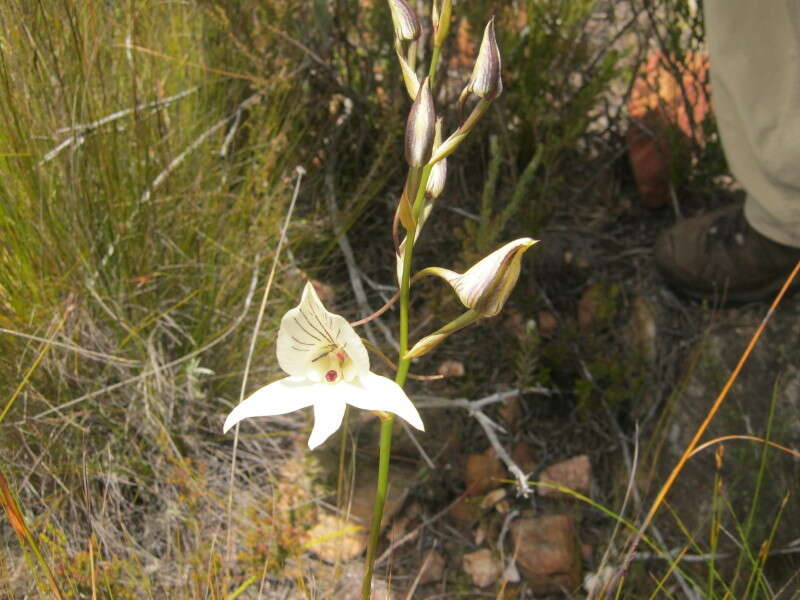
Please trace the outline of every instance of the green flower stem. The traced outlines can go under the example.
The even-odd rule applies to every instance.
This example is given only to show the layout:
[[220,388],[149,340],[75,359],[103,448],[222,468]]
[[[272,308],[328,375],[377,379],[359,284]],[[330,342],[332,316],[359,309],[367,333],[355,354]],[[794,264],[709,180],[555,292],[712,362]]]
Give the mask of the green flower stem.
[[378,540],[388,486],[389,466],[394,414],[383,418],[381,425],[378,479],[369,538],[366,562],[366,568],[362,585],[362,600],[369,600],[371,595],[371,585]]
[[[412,258],[417,230],[417,223],[424,204],[425,193],[432,166],[427,164],[422,170],[412,208],[413,220],[412,226],[407,232],[407,240],[403,258],[403,266],[400,289],[400,351],[395,381],[399,386],[404,386],[410,366],[410,359],[403,359],[408,351],[410,288]],[[361,600],[369,600],[371,595],[371,585],[381,524],[388,486],[388,479],[394,415],[390,414],[382,419],[379,448],[378,480],[368,543],[365,572],[362,584]],[[439,60],[440,46],[435,45],[429,71],[430,82],[434,81]],[[417,175],[416,169],[412,169],[408,176],[413,177]]]
[[440,57],[441,50],[441,46],[437,45],[434,45],[432,55],[430,67],[429,72],[429,83],[432,89],[434,84],[437,67]]
[[[371,585],[379,535],[388,486],[388,478],[394,414],[382,419],[379,447],[378,479],[372,519],[370,527],[366,560],[366,567],[362,584],[361,600],[370,600]],[[416,234],[416,223],[424,202],[425,191],[432,166],[427,166],[423,168],[413,207],[414,223],[407,233],[407,246],[404,253],[400,292],[400,351],[395,382],[402,387],[406,380],[411,360],[402,358],[408,353],[410,286],[410,276],[413,250]]]

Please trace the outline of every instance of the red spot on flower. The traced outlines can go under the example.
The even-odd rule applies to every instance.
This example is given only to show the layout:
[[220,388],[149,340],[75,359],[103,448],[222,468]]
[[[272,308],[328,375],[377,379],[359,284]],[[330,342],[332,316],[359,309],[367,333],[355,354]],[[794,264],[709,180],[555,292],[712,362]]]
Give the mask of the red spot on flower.
[[337,380],[338,374],[336,370],[330,370],[325,373],[325,377],[326,381],[331,382],[331,383]]
[[345,353],[340,351],[336,353],[336,358],[340,361],[344,361],[346,357]]

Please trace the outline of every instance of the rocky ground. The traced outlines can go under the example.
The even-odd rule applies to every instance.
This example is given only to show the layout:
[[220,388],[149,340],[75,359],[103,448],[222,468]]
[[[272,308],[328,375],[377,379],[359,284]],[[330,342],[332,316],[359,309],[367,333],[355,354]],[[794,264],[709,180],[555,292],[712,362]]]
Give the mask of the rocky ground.
[[[531,267],[536,273],[503,317],[472,330],[463,346],[445,346],[442,358],[419,365],[420,371],[437,369],[454,377],[415,389],[429,431],[415,439],[398,430],[377,587],[387,597],[442,598],[469,597],[583,597],[615,573],[630,532],[618,526],[614,513],[637,524],[689,443],[768,311],[766,302],[732,308],[686,301],[662,283],[652,264],[651,248],[658,232],[676,220],[675,207],[642,207],[635,189],[609,176],[587,193],[581,209],[557,214],[543,235]],[[800,504],[792,494],[798,480],[800,378],[796,348],[800,333],[800,297],[789,297],[779,307],[701,441],[712,443],[688,461],[649,532],[663,554],[686,552],[693,557],[683,574],[667,578],[663,588],[679,597],[697,597],[690,582],[709,563],[708,542],[711,532],[723,530],[714,552],[715,570],[731,577],[738,565],[743,530],[751,513],[750,547],[764,552],[773,591],[794,589]],[[366,538],[362,529],[342,535],[348,525],[367,525],[374,486],[375,421],[359,416],[351,429],[358,444],[355,479],[345,486],[348,500],[339,511],[322,512],[318,523],[308,534],[308,551],[336,571],[340,584],[336,598],[355,598]],[[644,543],[633,559],[629,577],[648,588],[647,580],[664,574],[669,562]],[[484,350],[509,343],[509,356],[531,353],[532,377],[522,381],[518,368],[503,364],[504,353],[494,353],[488,361]],[[331,482],[338,471],[340,446],[336,442],[320,454],[321,473]],[[690,214],[724,201],[717,197],[688,197],[680,212]],[[796,454],[772,447],[764,456],[764,444],[753,438],[767,438]]]

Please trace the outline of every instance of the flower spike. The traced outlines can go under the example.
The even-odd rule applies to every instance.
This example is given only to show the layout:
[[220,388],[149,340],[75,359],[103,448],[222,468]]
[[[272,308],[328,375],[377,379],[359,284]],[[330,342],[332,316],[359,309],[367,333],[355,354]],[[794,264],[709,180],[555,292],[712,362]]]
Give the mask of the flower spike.
[[319,446],[339,428],[348,404],[364,410],[390,412],[399,416],[417,429],[425,430],[418,412],[401,387],[391,380],[370,372],[369,357],[362,341],[345,319],[325,309],[311,284],[306,283],[300,304],[284,315],[278,332],[277,355],[279,365],[289,376],[259,389],[241,403],[228,415],[223,428],[224,433],[245,418],[280,415],[313,405],[315,421],[308,443],[310,450]]

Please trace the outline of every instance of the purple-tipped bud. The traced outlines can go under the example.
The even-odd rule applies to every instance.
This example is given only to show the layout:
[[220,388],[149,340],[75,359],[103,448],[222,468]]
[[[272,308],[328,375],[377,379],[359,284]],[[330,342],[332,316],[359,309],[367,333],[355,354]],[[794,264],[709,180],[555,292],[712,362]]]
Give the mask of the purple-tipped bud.
[[486,26],[479,51],[467,89],[479,97],[488,100],[493,100],[501,94],[503,89],[501,77],[501,58],[495,35],[494,16]]
[[420,36],[421,30],[420,24],[417,16],[406,0],[388,0],[396,37],[401,40],[406,41],[415,40]]
[[430,90],[429,81],[427,76],[420,86],[408,117],[405,138],[405,156],[409,165],[413,167],[422,167],[427,163],[431,156],[435,132],[435,126],[436,118],[433,97]]

